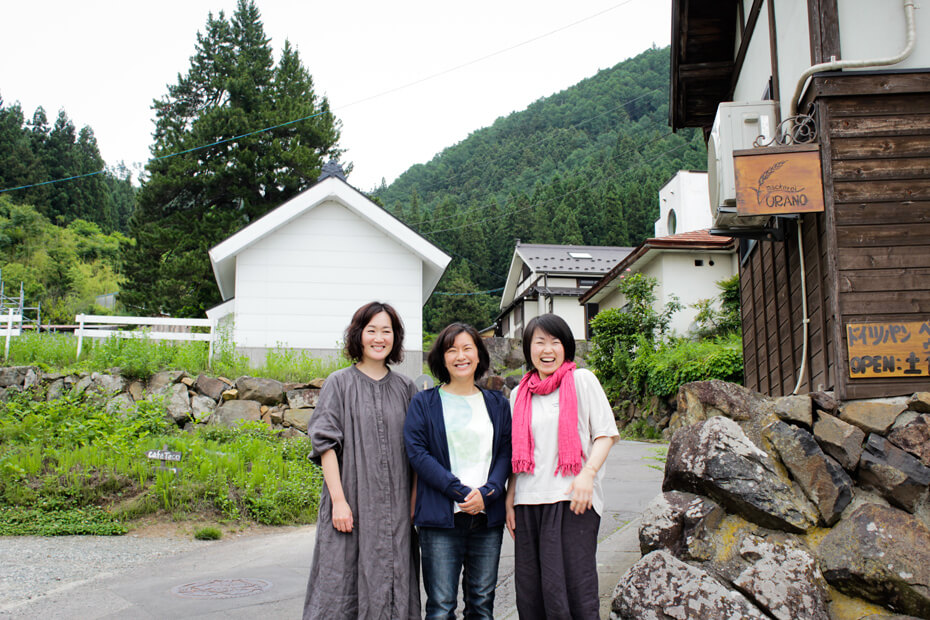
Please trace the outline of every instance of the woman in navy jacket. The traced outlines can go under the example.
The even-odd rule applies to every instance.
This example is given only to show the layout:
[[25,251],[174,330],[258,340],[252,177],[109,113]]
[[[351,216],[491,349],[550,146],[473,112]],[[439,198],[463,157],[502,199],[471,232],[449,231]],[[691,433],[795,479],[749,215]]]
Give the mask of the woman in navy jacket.
[[409,406],[404,431],[407,456],[417,476],[414,524],[418,527],[425,589],[427,595],[426,618],[454,618],[460,577],[464,568],[463,589],[466,618],[493,618],[493,606],[505,513],[506,483],[511,472],[511,420],[509,404],[500,392],[479,389],[474,383],[490,366],[489,355],[475,328],[461,323],[452,323],[439,334],[428,356],[429,368],[443,385],[416,394]]

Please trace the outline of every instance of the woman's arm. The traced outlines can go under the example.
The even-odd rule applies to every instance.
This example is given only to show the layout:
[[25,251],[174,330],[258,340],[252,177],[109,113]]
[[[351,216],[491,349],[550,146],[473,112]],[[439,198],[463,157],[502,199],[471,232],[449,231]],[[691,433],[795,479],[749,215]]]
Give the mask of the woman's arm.
[[332,517],[333,527],[344,534],[352,532],[354,523],[352,511],[345,497],[341,480],[338,457],[334,449],[330,449],[321,454],[321,465],[325,483],[328,489],[332,502]]
[[506,520],[505,519],[506,526],[512,538],[515,538],[515,531],[516,527],[515,522],[515,511],[514,507],[515,489],[515,474],[511,474],[508,482],[505,502]]
[[601,436],[594,440],[590,455],[579,474],[575,477],[568,490],[571,496],[570,509],[576,514],[581,515],[588,509],[592,507],[594,479],[597,473],[605,461],[611,448],[618,439],[614,436]]
[[509,403],[501,396],[497,402],[494,420],[494,431],[499,440],[496,446],[497,450],[492,455],[492,460],[487,481],[480,489],[484,505],[491,504],[502,499],[506,493],[506,485],[511,472],[512,442],[511,419]]

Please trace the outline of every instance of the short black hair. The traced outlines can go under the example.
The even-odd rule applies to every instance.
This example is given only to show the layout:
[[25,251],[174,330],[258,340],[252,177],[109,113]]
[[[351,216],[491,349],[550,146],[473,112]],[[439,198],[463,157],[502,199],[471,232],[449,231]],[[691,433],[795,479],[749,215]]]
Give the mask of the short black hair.
[[568,324],[561,316],[550,313],[535,317],[528,322],[523,332],[522,346],[527,369],[535,369],[532,363],[531,350],[531,342],[537,330],[547,333],[560,341],[565,352],[565,361],[574,361],[576,347],[574,337]]
[[468,324],[456,322],[445,327],[436,338],[428,355],[427,361],[431,372],[441,383],[448,383],[451,379],[444,358],[445,353],[453,344],[456,337],[463,332],[470,334],[478,353],[478,363],[474,377],[476,381],[483,376],[490,366],[490,355],[482,339],[476,329]]
[[384,362],[395,365],[403,360],[403,345],[404,329],[403,324],[396,310],[387,303],[373,301],[359,308],[354,314],[349,325],[344,332],[345,353],[348,358],[355,362],[361,362],[363,354],[363,349],[361,341],[362,332],[376,314],[386,312],[391,320],[394,338],[391,351]]

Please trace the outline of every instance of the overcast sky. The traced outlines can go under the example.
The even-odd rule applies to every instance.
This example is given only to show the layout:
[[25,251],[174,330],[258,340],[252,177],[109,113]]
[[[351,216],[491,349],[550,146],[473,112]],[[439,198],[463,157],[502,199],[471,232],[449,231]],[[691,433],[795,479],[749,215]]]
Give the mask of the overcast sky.
[[[495,120],[637,54],[652,45],[666,46],[670,35],[670,0],[472,0],[467,3],[412,0],[344,0],[334,1],[257,0],[265,29],[277,56],[286,38],[297,47],[314,80],[317,92],[328,97],[333,110],[343,123],[341,146],[347,150],[342,160],[356,165],[349,182],[367,191],[385,179],[388,183],[413,164],[429,161],[435,154]],[[78,128],[89,124],[95,132],[102,155],[108,164],[143,165],[149,156],[153,125],[152,100],[164,95],[179,73],[187,73],[198,30],[203,30],[209,11],[233,14],[236,0],[36,0],[4,3],[0,25],[0,93],[6,105],[19,101],[28,120],[38,105],[45,108],[51,124],[62,107]]]

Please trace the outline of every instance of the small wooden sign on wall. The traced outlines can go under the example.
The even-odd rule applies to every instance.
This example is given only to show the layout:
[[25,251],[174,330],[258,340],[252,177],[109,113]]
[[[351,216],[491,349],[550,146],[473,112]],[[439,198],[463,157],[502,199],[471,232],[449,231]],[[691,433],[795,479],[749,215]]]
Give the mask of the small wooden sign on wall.
[[849,369],[850,378],[906,377],[910,378],[930,376],[930,320],[919,322],[907,322],[859,323],[846,325]]
[[824,210],[823,187],[819,145],[799,145],[782,147],[769,147],[733,151],[737,210],[738,215],[771,215],[819,212]]

